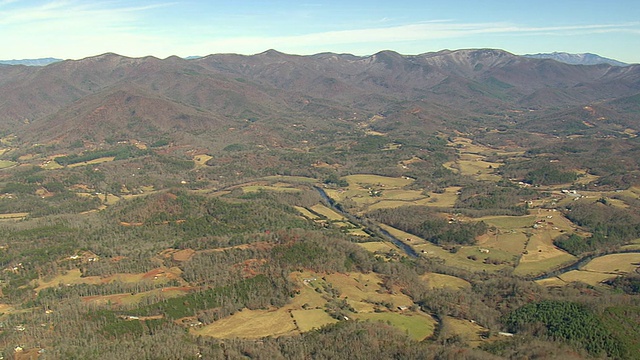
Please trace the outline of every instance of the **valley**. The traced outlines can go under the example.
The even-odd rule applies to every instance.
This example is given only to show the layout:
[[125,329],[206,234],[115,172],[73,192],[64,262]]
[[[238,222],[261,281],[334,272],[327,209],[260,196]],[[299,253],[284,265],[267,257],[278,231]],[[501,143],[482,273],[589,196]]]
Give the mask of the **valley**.
[[[115,358],[133,358],[142,348],[160,358],[254,358],[303,358],[322,353],[328,358],[356,358],[374,348],[388,358],[499,358],[608,357],[632,359],[639,346],[632,321],[638,318],[638,274],[640,263],[640,159],[638,152],[640,67],[574,66],[543,59],[525,59],[497,49],[448,51],[407,56],[388,51],[365,57],[331,54],[296,56],[270,51],[253,56],[215,55],[190,60],[123,57],[112,54],[21,70],[31,76],[22,82],[0,66],[0,90],[5,97],[0,106],[0,349],[6,357],[91,358],[108,352]],[[581,339],[555,334],[554,315],[589,320],[596,332],[584,335],[580,323],[567,331]],[[542,321],[530,315],[551,308],[560,309]]]

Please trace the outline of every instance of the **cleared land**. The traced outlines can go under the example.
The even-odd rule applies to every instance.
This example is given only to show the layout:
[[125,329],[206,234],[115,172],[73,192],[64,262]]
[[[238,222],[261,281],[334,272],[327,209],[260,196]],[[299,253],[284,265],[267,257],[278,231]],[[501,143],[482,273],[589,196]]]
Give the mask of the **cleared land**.
[[93,165],[107,162],[111,162],[114,161],[115,157],[103,157],[101,158],[95,159],[90,161],[82,162],[68,165],[69,168],[71,168],[89,165]]
[[293,333],[296,329],[292,316],[288,311],[283,311],[279,309],[271,310],[252,310],[244,309],[231,316],[219,320],[209,325],[199,328],[190,330],[194,334],[208,336],[219,338],[259,338],[269,336],[278,336]]
[[342,221],[346,220],[345,217],[331,209],[321,204],[317,204],[308,209],[322,216],[331,221]]
[[423,340],[433,334],[437,322],[430,315],[420,312],[399,312],[365,313],[352,315],[353,317],[359,320],[372,321],[377,321],[387,323],[406,332],[413,339],[419,341]]
[[421,278],[426,282],[429,289],[451,289],[455,290],[462,289],[469,289],[472,285],[467,281],[457,277],[443,274],[435,273],[425,273]]
[[479,346],[484,340],[481,335],[489,330],[488,329],[468,320],[454,318],[446,315],[442,320],[444,330],[447,334],[457,335],[463,339],[461,340],[468,342],[473,347]]
[[322,309],[311,309],[307,310],[292,310],[291,314],[298,328],[301,332],[305,332],[322,327],[322,326],[333,323],[338,322],[338,321],[330,316],[327,312]]
[[615,274],[630,273],[635,271],[640,265],[640,253],[626,253],[622,254],[614,254],[602,256],[594,259],[585,265],[582,270],[596,272]]

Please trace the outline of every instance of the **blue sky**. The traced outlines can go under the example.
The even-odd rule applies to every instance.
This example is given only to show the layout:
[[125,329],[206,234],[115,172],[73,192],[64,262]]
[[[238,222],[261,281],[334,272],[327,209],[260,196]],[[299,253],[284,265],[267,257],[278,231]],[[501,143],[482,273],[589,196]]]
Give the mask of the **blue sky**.
[[162,58],[172,55],[184,56],[223,53],[255,54],[271,48],[291,54],[312,54],[326,51],[367,55],[383,50],[393,50],[405,54],[417,54],[445,49],[478,48],[499,48],[518,54],[559,51],[575,53],[590,52],[627,62],[640,63],[640,1],[623,0],[599,1],[548,0],[530,1],[510,0],[464,1],[460,0],[384,1],[328,1],[318,0],[284,1],[196,1],[149,0],[139,1],[101,0],[90,1],[72,0],[0,0],[0,59],[13,59],[51,57],[75,59],[111,52],[134,57],[152,55]]

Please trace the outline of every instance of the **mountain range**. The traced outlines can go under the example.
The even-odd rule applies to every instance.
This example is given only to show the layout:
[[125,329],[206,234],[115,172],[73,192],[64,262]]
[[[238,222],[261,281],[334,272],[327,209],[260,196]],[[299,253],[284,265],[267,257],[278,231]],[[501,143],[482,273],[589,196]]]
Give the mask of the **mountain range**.
[[0,65],[16,65],[37,66],[45,66],[56,62],[63,61],[63,59],[53,58],[50,57],[48,58],[28,59],[0,60]]
[[623,67],[609,65],[575,66],[548,59],[529,58],[494,49],[451,50],[415,55],[402,55],[392,51],[382,51],[370,56],[328,53],[307,56],[289,55],[271,49],[252,56],[216,54],[188,60],[173,56],[163,60],[153,57],[131,58],[109,53],[80,60],[60,61],[44,67],[0,66],[0,131],[17,134],[25,142],[68,144],[79,139],[96,142],[133,138],[152,141],[160,136],[217,147],[238,141],[273,146],[298,146],[301,141],[315,145],[334,140],[338,134],[352,134],[365,128],[386,133],[398,132],[468,130],[510,128],[559,134],[581,132],[622,133],[626,129],[640,130],[636,115],[640,108],[640,64]]
[[527,54],[522,56],[527,57],[541,59],[550,59],[569,64],[576,65],[590,65],[607,64],[615,66],[627,66],[628,64],[613,59],[602,57],[596,54],[588,53],[574,54],[563,52],[555,52],[551,53]]

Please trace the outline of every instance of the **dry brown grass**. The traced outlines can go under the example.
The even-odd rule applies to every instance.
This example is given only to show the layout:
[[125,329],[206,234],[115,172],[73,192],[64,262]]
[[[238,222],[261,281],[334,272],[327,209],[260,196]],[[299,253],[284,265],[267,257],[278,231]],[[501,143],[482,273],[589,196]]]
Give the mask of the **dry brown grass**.
[[217,338],[260,338],[268,336],[279,336],[294,333],[297,329],[291,314],[287,311],[282,309],[260,310],[251,310],[245,309],[231,316],[219,320],[211,324],[195,329],[191,329],[191,333],[198,336],[209,336]]
[[435,273],[425,273],[421,278],[426,282],[429,289],[451,289],[455,290],[462,289],[469,289],[472,285],[467,281],[457,277],[443,274]]
[[599,284],[604,281],[615,277],[615,275],[610,274],[587,271],[573,270],[560,275],[557,277],[567,283],[574,282],[580,282],[594,286]]
[[312,211],[326,218],[331,221],[342,221],[346,220],[345,217],[331,209],[321,204],[316,204],[309,209],[312,210]]
[[488,329],[468,320],[454,318],[446,315],[442,320],[444,332],[445,330],[448,334],[457,335],[464,341],[473,347],[477,347],[485,341],[481,336],[482,333],[487,331]]
[[582,270],[594,272],[606,273],[613,274],[630,273],[636,270],[640,265],[640,254],[636,253],[625,253],[621,254],[612,254],[599,257],[592,260],[584,266]]
[[329,324],[335,323],[338,321],[330,316],[327,312],[322,309],[310,309],[308,310],[292,310],[291,314],[300,332],[306,332],[311,330],[316,329]]

